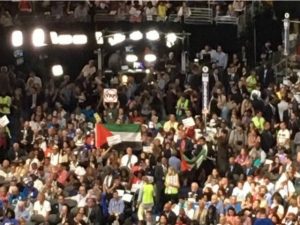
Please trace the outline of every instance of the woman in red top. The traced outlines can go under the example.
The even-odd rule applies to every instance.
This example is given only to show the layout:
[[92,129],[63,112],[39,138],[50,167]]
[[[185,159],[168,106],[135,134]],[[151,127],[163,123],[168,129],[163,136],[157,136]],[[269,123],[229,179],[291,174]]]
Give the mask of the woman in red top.
[[19,8],[20,12],[32,12],[32,6],[30,1],[24,0],[20,0],[18,8]]

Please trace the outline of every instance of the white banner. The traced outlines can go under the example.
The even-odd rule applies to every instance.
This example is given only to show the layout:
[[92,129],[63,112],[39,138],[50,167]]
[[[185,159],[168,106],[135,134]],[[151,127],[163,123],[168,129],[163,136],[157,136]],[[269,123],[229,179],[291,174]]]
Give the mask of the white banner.
[[0,118],[0,126],[3,127],[7,126],[9,124],[9,120],[6,115]]
[[188,118],[184,119],[183,118],[182,122],[184,126],[188,128],[188,127],[192,127],[195,126],[195,122],[193,118],[191,117]]
[[107,103],[116,103],[118,100],[117,89],[104,89],[103,93],[104,97],[104,102]]
[[120,135],[115,135],[113,136],[107,137],[107,141],[109,146],[112,146],[118,144],[122,142],[121,137]]

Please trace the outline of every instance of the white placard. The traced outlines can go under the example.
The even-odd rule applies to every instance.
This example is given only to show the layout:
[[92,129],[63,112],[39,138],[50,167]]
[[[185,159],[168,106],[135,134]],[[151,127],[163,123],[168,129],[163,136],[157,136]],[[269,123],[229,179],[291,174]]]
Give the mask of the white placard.
[[195,126],[195,122],[193,118],[191,117],[188,118],[184,119],[183,118],[182,122],[185,127],[191,127]]
[[115,135],[113,136],[107,137],[107,141],[109,146],[112,146],[118,144],[122,142],[121,136],[119,135]]
[[152,148],[152,146],[143,146],[143,152],[147,153],[151,153],[149,154],[153,153]]
[[106,103],[116,103],[118,100],[117,89],[104,89],[103,94],[105,104]]
[[126,193],[125,193],[122,198],[123,201],[126,202],[130,203],[132,201],[133,195]]
[[123,190],[118,189],[116,190],[117,192],[119,197],[125,196],[124,195],[125,191]]
[[201,136],[202,138],[203,134],[201,130],[202,129],[195,129],[195,139],[198,140]]
[[3,127],[4,127],[9,124],[9,120],[6,115],[0,118],[0,126]]

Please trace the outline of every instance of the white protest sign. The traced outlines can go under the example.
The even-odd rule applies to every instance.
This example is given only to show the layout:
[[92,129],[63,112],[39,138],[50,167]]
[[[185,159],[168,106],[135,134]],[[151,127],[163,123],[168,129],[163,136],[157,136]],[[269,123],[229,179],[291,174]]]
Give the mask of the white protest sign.
[[116,103],[118,100],[117,89],[104,89],[103,94],[104,98],[104,102],[107,103]]
[[9,124],[9,120],[6,115],[0,118],[0,126],[3,127],[4,127]]
[[122,142],[121,137],[120,135],[115,135],[113,136],[107,137],[107,141],[109,146],[112,146],[118,144]]
[[193,118],[191,117],[188,118],[184,119],[183,118],[182,122],[184,126],[188,128],[188,127],[192,127],[195,126],[195,122]]

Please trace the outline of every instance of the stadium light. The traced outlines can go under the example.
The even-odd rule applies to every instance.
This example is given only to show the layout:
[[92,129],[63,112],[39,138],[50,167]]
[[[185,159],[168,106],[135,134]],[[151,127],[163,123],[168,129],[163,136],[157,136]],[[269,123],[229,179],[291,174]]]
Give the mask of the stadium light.
[[62,66],[57,64],[58,65],[53,65],[52,68],[52,72],[53,76],[58,77],[63,75],[63,67]]
[[51,43],[57,45],[55,44],[59,44],[59,40],[57,32],[51,31],[50,34]]
[[23,33],[19,30],[15,30],[17,31],[13,31],[12,34],[11,38],[12,46],[15,47],[19,47],[23,45]]
[[112,46],[116,45],[123,42],[124,40],[125,42],[126,37],[125,35],[120,33],[115,33],[117,34],[113,34],[108,40],[109,44]]
[[143,38],[143,34],[139,31],[133,31],[129,36],[130,39],[134,41],[138,41],[142,39]]
[[146,38],[151,41],[155,41],[159,40],[160,35],[159,35],[158,31],[154,30],[150,30],[152,31],[148,31],[146,34]]
[[38,28],[34,30],[32,34],[32,42],[35,47],[40,47],[45,46],[45,33],[43,29],[39,28]]
[[144,60],[147,62],[152,63],[150,62],[155,62],[157,58],[154,54],[147,54],[144,56]]
[[127,75],[123,75],[121,78],[122,85],[123,84],[127,84],[128,82],[128,76]]
[[83,34],[76,34],[78,35],[73,35],[73,44],[76,45],[82,45],[87,43],[87,36]]
[[95,36],[97,44],[103,44],[104,43],[103,34],[102,32],[98,31],[96,31],[95,34]]
[[174,33],[168,33],[166,36],[166,43],[167,47],[172,48],[170,47],[174,46],[175,43],[177,39],[177,35]]
[[138,59],[139,58],[135,55],[133,54],[129,54],[127,55],[126,56],[126,61],[130,63],[136,62]]
[[73,39],[72,35],[65,34],[63,35],[59,35],[58,38],[58,44],[63,45],[69,45],[73,43]]

